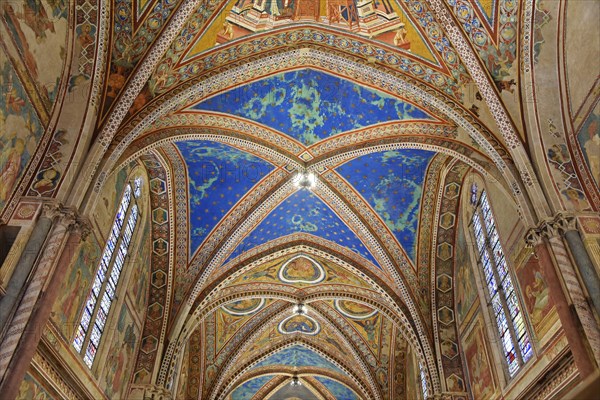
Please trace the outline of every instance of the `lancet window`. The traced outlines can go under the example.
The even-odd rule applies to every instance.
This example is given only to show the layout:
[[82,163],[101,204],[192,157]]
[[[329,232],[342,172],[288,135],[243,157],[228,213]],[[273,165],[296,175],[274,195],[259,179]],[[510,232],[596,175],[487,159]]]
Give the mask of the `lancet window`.
[[101,340],[112,304],[114,299],[121,274],[129,249],[138,219],[139,210],[136,201],[140,196],[142,182],[141,178],[137,178],[131,183],[126,185],[125,189],[103,252],[99,264],[90,293],[84,306],[82,314],[73,342],[74,348],[83,355],[83,359],[86,365],[91,368]]

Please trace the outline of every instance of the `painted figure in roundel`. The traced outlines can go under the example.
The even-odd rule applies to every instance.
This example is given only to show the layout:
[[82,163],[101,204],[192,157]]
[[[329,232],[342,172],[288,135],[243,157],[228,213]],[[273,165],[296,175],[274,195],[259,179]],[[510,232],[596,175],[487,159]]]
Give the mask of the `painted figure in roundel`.
[[234,315],[247,315],[255,312],[261,308],[265,303],[265,298],[254,298],[252,299],[245,299],[232,302],[222,306],[222,309],[229,314]]
[[278,330],[283,334],[289,334],[298,333],[310,335],[314,335],[318,334],[320,330],[320,326],[317,321],[309,316],[305,315],[294,315],[283,320],[279,325]]
[[370,317],[376,314],[377,310],[363,304],[351,301],[345,300],[335,300],[335,306],[337,310],[348,317],[355,319],[365,319]]
[[284,263],[280,269],[278,274],[280,281],[288,283],[317,283],[322,281],[325,277],[325,272],[322,266],[314,260],[304,256],[296,256]]

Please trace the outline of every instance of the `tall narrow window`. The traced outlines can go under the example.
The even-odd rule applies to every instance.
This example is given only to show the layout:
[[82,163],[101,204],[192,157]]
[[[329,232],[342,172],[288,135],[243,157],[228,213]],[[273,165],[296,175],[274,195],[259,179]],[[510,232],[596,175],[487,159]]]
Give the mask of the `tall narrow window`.
[[519,369],[532,355],[532,348],[523,317],[520,311],[516,293],[508,269],[506,259],[499,238],[491,208],[485,191],[483,191],[473,216],[473,227],[479,254],[480,263],[484,274],[490,302],[501,344],[507,364],[509,375],[513,377]]
[[[120,276],[138,219],[138,207],[135,201],[141,195],[141,178],[136,178],[133,183],[133,190],[131,183],[126,186],[98,267],[91,291],[85,304],[80,322],[73,343],[74,348],[81,353],[85,349],[83,360],[90,369],[92,366],[115,295]],[[132,193],[134,199],[132,203]]]
[[420,377],[421,387],[423,395],[423,398],[426,399],[428,398],[428,392],[426,378],[425,370],[421,364],[419,364],[420,373]]

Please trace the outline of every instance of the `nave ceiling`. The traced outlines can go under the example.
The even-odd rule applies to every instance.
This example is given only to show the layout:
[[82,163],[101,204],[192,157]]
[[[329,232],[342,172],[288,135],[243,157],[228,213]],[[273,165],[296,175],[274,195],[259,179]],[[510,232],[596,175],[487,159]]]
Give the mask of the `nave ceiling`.
[[[525,128],[531,123],[519,87],[526,79],[520,66],[533,62],[522,48],[530,45],[532,3],[507,0],[393,0],[354,2],[323,0],[188,1],[172,0],[58,1],[41,0],[34,9],[38,24],[10,2],[2,6],[2,31],[12,38],[1,49],[4,84],[10,79],[11,97],[2,96],[3,124],[18,115],[37,136],[25,143],[11,193],[0,193],[3,219],[16,210],[19,196],[54,198],[75,204],[108,227],[99,209],[113,214],[119,187],[136,171],[142,170],[147,182],[149,228],[147,317],[139,330],[140,350],[131,367],[132,384],[160,384],[190,399],[289,398],[298,389],[306,399],[410,399],[407,387],[424,384],[428,393],[453,393],[454,399],[466,399],[468,376],[458,351],[460,340],[455,314],[458,225],[475,175],[495,188],[526,227],[546,217],[554,204],[592,212],[600,206],[592,154],[582,145],[569,153],[583,161],[576,174],[564,143],[550,152],[538,148],[541,139]],[[533,153],[549,166],[559,162],[568,185],[553,187],[548,201],[531,160]],[[44,41],[53,42],[65,66],[43,69]],[[545,20],[537,13],[537,40]],[[70,105],[62,113],[57,98]],[[20,130],[9,140],[16,147]],[[289,386],[296,376],[304,385]],[[73,138],[72,131],[89,132]],[[79,101],[87,93],[92,101]]]

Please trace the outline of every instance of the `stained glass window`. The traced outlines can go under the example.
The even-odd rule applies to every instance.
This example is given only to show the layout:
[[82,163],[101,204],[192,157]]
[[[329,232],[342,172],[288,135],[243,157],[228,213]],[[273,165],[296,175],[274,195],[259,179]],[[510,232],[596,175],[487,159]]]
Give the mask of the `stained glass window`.
[[126,186],[107,240],[90,293],[83,309],[81,319],[73,340],[73,346],[80,354],[85,347],[83,358],[86,365],[91,368],[98,348],[116,291],[119,279],[129,248],[137,222],[139,213],[137,204],[132,201],[132,193],[136,200],[141,194],[141,178],[136,178],[133,183],[133,191],[131,183]]
[[420,379],[423,396],[424,400],[428,398],[428,393],[426,377],[425,371],[422,366],[423,365],[419,365],[420,373]]
[[475,205],[477,204],[478,188],[477,183],[473,183],[471,187],[471,192],[470,201],[471,205]]
[[483,190],[473,217],[473,229],[478,249],[480,261],[488,291],[491,306],[503,353],[505,357],[509,374],[512,378],[519,369],[532,355],[532,348],[509,272],[506,258],[501,245],[495,223],[494,217],[485,191]]

